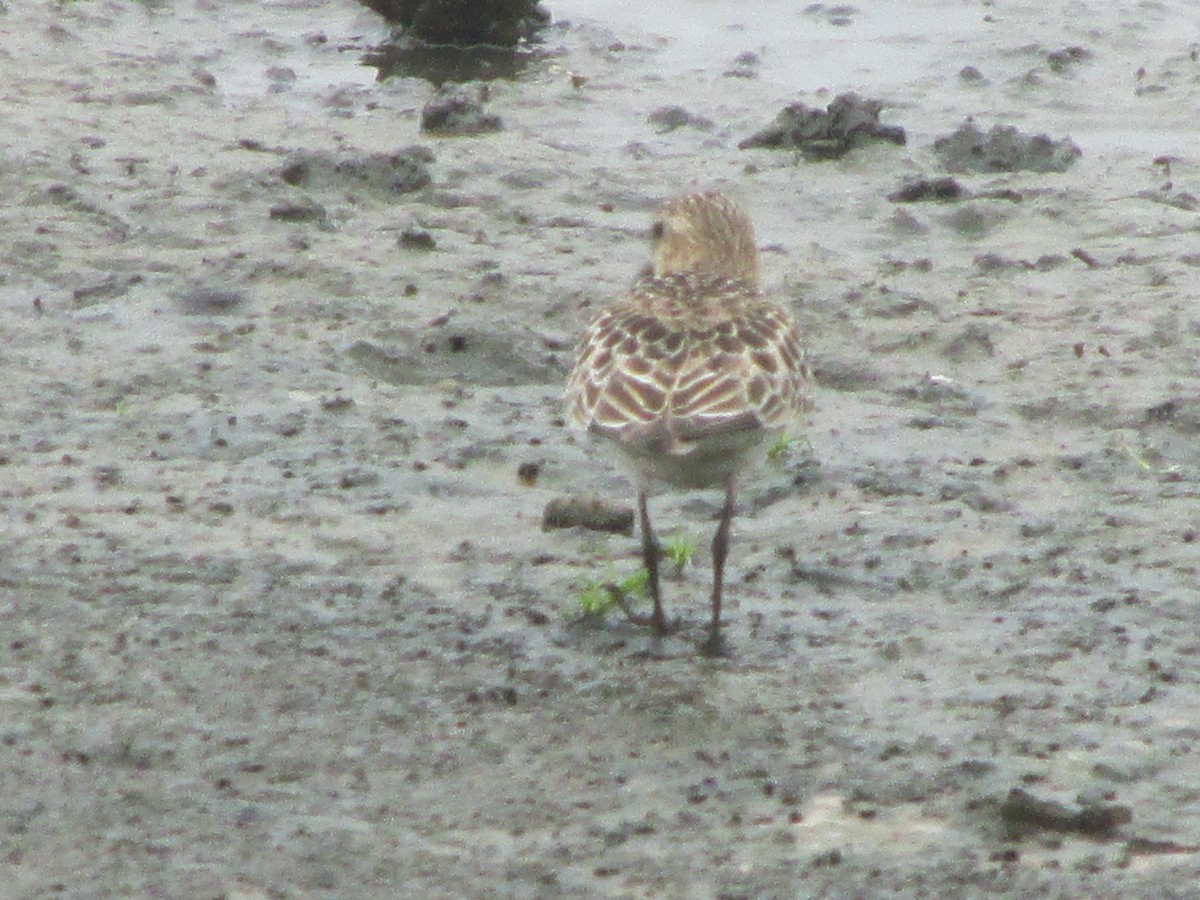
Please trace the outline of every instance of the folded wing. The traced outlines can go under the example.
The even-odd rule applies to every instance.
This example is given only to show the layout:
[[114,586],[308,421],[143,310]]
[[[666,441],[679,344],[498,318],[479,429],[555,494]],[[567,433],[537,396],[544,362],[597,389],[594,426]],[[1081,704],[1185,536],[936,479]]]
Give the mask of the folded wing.
[[646,314],[634,307],[607,312],[594,321],[581,341],[579,357],[568,387],[568,414],[575,425],[616,440],[676,454],[686,454],[708,438],[737,433],[785,428],[797,413],[809,408],[808,374],[798,330],[785,310],[764,302],[742,310],[740,314],[703,327]]

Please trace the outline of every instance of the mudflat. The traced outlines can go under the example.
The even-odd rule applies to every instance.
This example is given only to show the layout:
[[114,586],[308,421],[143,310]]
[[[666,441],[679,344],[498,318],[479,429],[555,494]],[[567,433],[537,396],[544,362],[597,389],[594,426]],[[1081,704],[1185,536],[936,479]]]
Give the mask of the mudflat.
[[[364,61],[388,35],[380,20],[354,3],[4,2],[0,6],[0,469],[0,852],[6,897],[158,896],[1187,897],[1200,879],[1200,398],[1196,12],[1186,3],[768,5],[662,4],[642,23],[560,6],[535,51],[481,94],[486,128],[452,138],[420,129],[437,88],[418,76],[378,80]],[[580,614],[585,587],[638,569],[637,536],[540,526],[547,503],[571,494],[631,504],[627,474],[563,427],[561,398],[575,340],[594,311],[630,285],[648,258],[649,211],[682,190],[726,190],[755,219],[767,285],[804,326],[818,387],[807,429],[743,484],[727,574],[722,659],[701,656],[717,493],[665,493],[652,499],[656,525],[700,541],[694,558],[664,583],[671,635]],[[874,103],[885,139],[838,150],[741,146],[792,103],[823,111],[848,91]]]

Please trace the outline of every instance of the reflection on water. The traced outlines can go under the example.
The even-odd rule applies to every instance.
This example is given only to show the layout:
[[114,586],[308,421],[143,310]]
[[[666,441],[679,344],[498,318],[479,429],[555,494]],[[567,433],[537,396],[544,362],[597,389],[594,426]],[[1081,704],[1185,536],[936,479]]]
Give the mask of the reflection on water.
[[430,44],[408,38],[402,37],[394,41],[377,47],[363,56],[363,65],[378,68],[377,80],[382,81],[395,76],[423,78],[436,86],[449,82],[460,83],[479,80],[514,79],[531,63],[541,58],[542,54],[532,46],[522,45],[513,48],[490,45],[461,46],[448,44]]

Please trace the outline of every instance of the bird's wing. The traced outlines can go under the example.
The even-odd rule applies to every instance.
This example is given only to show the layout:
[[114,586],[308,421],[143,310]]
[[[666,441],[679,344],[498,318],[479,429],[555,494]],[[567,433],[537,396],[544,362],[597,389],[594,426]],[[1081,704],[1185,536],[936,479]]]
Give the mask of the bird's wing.
[[765,304],[708,328],[684,327],[634,309],[608,311],[594,321],[580,342],[577,362],[568,385],[567,410],[574,425],[625,441],[653,445],[668,452],[687,453],[693,443],[721,434],[784,427],[797,412],[808,408],[808,374],[798,330],[791,318],[783,309]]

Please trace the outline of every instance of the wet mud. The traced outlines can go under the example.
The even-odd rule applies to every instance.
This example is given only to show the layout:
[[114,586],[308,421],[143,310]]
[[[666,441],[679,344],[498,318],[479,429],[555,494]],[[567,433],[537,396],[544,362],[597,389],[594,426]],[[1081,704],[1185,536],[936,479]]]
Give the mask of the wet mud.
[[[1057,12],[1040,3],[907,8],[791,7],[777,38],[760,39],[752,9],[728,5],[716,25],[689,14],[677,32],[562,8],[519,78],[489,83],[486,110],[504,129],[449,138],[421,132],[436,86],[417,77],[378,78],[368,61],[389,28],[359,4],[5,3],[0,8],[3,69],[0,252],[0,510],[6,539],[0,565],[0,848],[7,897],[158,896],[1191,897],[1200,878],[1199,387],[1193,91],[1197,74],[1186,3]],[[640,563],[626,473],[565,431],[559,405],[575,339],[594,310],[630,284],[646,261],[649,212],[667,196],[709,186],[733,193],[755,218],[769,285],[803,323],[819,387],[807,430],[745,480],[727,573],[724,658],[702,657],[715,494],[654,496],[655,525],[698,546],[663,582],[675,630],[667,637],[582,609],[588,585],[628,581]],[[907,143],[869,143],[822,162],[737,144],[794,101],[819,110],[849,91],[880,100]],[[1065,171],[969,171],[949,173],[931,148],[966,120],[1070,139],[1083,151]],[[569,497],[604,499],[571,507],[566,527],[542,528],[548,504]],[[826,74],[801,79],[789,60]]]

